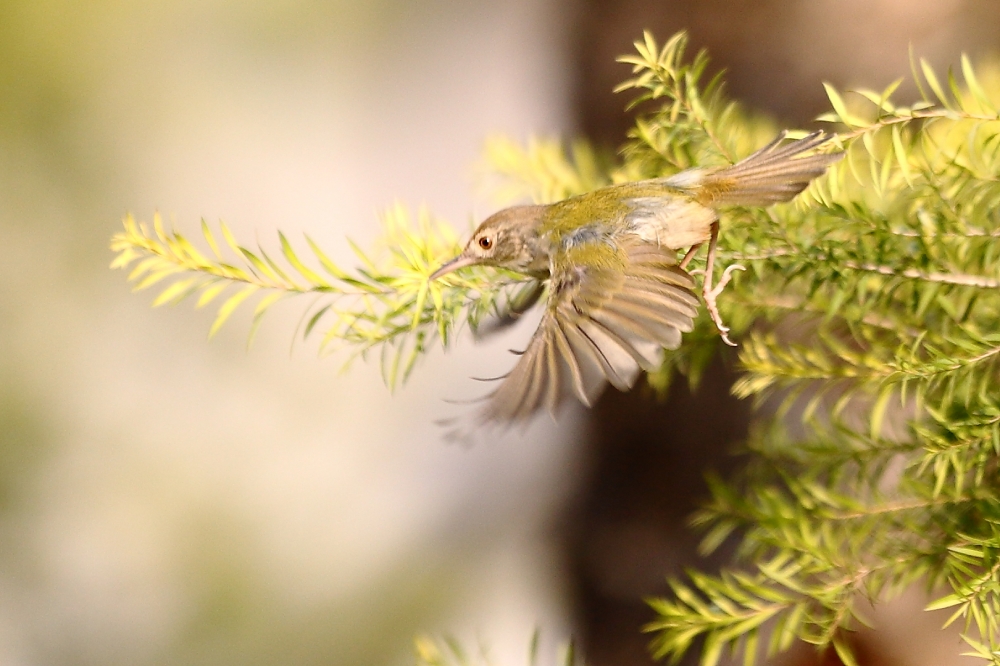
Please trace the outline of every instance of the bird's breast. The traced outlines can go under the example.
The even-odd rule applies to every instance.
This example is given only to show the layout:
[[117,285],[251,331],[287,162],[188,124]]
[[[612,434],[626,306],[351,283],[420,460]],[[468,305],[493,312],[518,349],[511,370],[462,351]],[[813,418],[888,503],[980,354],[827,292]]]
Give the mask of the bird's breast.
[[718,218],[715,211],[685,197],[677,196],[639,196],[627,200],[630,210],[625,216],[626,229],[643,240],[671,249],[683,249],[705,242],[709,239],[712,225]]

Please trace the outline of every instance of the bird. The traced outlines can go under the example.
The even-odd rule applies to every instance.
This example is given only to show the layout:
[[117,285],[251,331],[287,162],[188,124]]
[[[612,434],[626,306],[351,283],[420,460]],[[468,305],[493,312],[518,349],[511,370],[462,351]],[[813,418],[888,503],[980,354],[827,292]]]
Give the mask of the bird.
[[513,206],[492,214],[478,226],[460,254],[429,275],[431,282],[468,266],[494,266],[533,277],[537,289],[517,307],[525,311],[544,295],[544,311],[534,333],[510,372],[496,379],[502,383],[485,398],[474,425],[525,423],[544,408],[553,416],[573,396],[589,408],[608,383],[623,392],[631,388],[640,372],[657,368],[662,349],[678,349],[683,333],[692,331],[699,306],[695,283],[686,268],[700,246],[708,243],[701,297],[723,341],[732,346],[715,301],[740,265],[727,266],[717,285],[712,284],[721,205],[764,206],[791,200],[844,155],[840,152],[813,152],[831,138],[820,131],[789,142],[784,131],[771,142],[734,165],[712,168],[694,167],[666,177],[610,185],[551,204]]

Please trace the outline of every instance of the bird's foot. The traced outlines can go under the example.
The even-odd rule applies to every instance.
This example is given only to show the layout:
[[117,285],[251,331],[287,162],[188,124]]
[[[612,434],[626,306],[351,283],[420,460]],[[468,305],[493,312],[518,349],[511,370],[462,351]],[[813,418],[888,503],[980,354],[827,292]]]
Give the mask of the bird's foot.
[[734,271],[745,271],[746,267],[739,264],[732,264],[726,268],[719,282],[707,295],[714,299],[721,293],[731,280]]
[[743,271],[747,270],[744,266],[737,264],[732,264],[725,269],[721,278],[717,285],[713,288],[708,284],[705,285],[706,289],[703,292],[703,297],[712,320],[725,344],[736,347],[737,345],[729,339],[728,334],[730,328],[724,325],[717,304],[717,298],[731,280],[733,272],[738,270]]

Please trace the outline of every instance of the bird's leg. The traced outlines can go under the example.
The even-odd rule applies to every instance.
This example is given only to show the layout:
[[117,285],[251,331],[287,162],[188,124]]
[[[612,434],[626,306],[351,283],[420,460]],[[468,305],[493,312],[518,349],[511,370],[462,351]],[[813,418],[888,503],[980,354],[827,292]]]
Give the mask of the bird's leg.
[[[703,289],[702,293],[707,309],[723,340],[727,345],[736,346],[728,337],[729,327],[724,325],[718,310],[716,299],[731,279],[734,270],[746,270],[744,266],[737,264],[732,264],[725,269],[719,282],[713,289],[712,285],[714,262],[717,245],[719,229],[719,222],[715,221],[711,226],[711,231],[705,271],[703,281]],[[691,253],[698,246],[694,246],[682,262],[682,266],[688,259]]]
[[679,265],[680,270],[686,269],[687,266],[693,258],[697,250],[701,247],[702,243],[698,243],[690,247],[688,251],[685,254],[682,260]]

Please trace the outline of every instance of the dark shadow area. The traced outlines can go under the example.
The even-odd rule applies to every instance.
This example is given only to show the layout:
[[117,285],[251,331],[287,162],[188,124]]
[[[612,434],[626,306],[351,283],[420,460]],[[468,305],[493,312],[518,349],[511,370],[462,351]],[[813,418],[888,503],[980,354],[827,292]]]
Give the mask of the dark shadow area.
[[704,559],[697,554],[698,535],[687,526],[687,517],[708,496],[704,476],[709,469],[728,475],[741,460],[732,453],[732,444],[744,438],[749,418],[749,404],[731,397],[729,387],[736,376],[731,362],[735,355],[726,353],[725,361],[717,358],[694,393],[682,377],[662,401],[645,385],[627,394],[607,390],[595,408],[587,453],[590,472],[574,510],[568,541],[568,554],[577,607],[577,620],[590,666],[654,663],[648,655],[649,636],[639,631],[653,617],[646,598],[667,593],[667,576],[681,576],[685,567],[718,567],[729,556],[725,551]]

